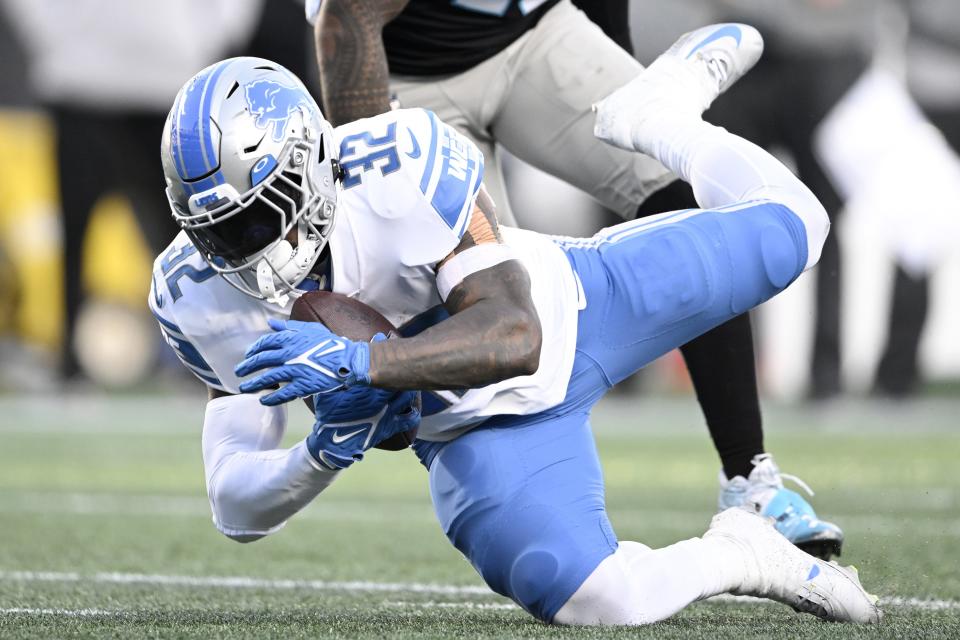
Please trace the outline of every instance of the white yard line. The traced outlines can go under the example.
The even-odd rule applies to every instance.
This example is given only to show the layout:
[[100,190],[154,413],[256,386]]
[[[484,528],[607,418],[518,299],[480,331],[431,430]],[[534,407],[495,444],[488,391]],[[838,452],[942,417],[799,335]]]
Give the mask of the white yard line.
[[[120,584],[242,589],[336,591],[343,592],[414,593],[447,596],[461,596],[469,598],[481,596],[495,597],[486,587],[470,585],[449,585],[429,583],[395,583],[368,581],[336,581],[256,578],[248,576],[193,576],[107,572],[84,574],[69,572],[23,571],[0,571],[0,581],[17,582],[42,582]],[[960,600],[895,596],[881,596],[881,605],[885,607],[940,611],[960,611]],[[507,610],[516,608],[514,604],[503,602],[447,602],[431,601],[421,602],[387,601],[386,606],[405,606],[427,608],[461,608]],[[41,615],[88,616],[123,614],[124,610],[33,608],[0,609],[1,613]],[[756,598],[742,596],[720,595],[709,600],[722,603],[769,602]]]
[[83,582],[105,584],[132,584],[197,587],[327,591],[417,593],[440,595],[464,595],[468,596],[493,595],[487,587],[466,585],[462,586],[424,583],[394,583],[363,581],[337,581],[282,579],[269,579],[241,576],[193,576],[104,572],[92,574],[81,574],[69,572],[0,571],[0,581],[53,582]]
[[12,608],[0,608],[0,614],[16,614],[40,616],[88,617],[93,616],[109,616],[126,615],[127,612],[120,610],[86,609],[40,608],[14,607]]
[[960,601],[941,599],[932,599],[909,597],[889,596],[891,597],[881,597],[880,602],[881,606],[898,607],[917,609],[938,611],[943,610],[947,611],[960,610]]
[[[932,611],[951,611],[960,610],[960,600],[895,596],[881,596],[879,602],[882,608],[902,608]],[[723,594],[707,599],[712,602],[739,603],[751,603],[772,604],[770,600],[748,596],[739,596]]]
[[425,601],[420,602],[410,601],[387,601],[382,604],[390,607],[407,608],[419,608],[430,609],[434,608],[449,609],[493,610],[520,610],[520,607],[512,603],[493,603],[459,602]]

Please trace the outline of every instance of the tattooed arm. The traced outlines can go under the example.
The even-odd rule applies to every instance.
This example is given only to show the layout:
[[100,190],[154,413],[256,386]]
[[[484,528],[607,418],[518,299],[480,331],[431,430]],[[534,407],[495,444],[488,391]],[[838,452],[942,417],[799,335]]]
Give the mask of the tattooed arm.
[[381,29],[403,10],[410,0],[323,0],[315,27],[316,48],[321,76],[323,100],[327,118],[334,126],[389,111],[389,74]]
[[[542,336],[540,323],[531,296],[529,274],[518,260],[508,260],[469,275],[451,290],[445,305],[452,317],[411,338],[389,340],[371,344],[370,371],[372,385],[383,388],[432,390],[483,386],[516,376],[534,374],[538,368]],[[492,206],[475,206],[469,227],[460,244],[440,266],[456,255],[478,245],[502,242]],[[490,201],[482,191],[479,202]]]

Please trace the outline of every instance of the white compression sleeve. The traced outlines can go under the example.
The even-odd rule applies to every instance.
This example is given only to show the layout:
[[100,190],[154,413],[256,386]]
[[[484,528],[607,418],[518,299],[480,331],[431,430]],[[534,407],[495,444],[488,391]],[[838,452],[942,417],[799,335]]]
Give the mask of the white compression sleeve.
[[555,616],[554,623],[570,625],[643,625],[665,619],[695,601],[732,590],[742,582],[744,577],[744,558],[742,549],[730,540],[714,537],[689,539],[654,551],[637,542],[622,541],[615,553],[604,559]]
[[831,223],[826,212],[814,194],[777,159],[760,147],[723,129],[699,120],[679,119],[663,117],[657,139],[640,149],[651,154],[692,185],[697,202],[706,210],[753,200],[768,200],[785,205],[802,220],[807,234],[808,260],[805,268],[810,268],[818,261]]
[[247,394],[217,398],[207,403],[203,428],[202,445],[208,495],[213,513],[214,525],[225,535],[241,542],[249,542],[270,534],[282,527],[288,518],[308,504],[336,478],[337,474],[322,467],[309,454],[303,441],[289,449],[277,449],[286,428],[286,407],[266,407],[260,404],[259,396]]

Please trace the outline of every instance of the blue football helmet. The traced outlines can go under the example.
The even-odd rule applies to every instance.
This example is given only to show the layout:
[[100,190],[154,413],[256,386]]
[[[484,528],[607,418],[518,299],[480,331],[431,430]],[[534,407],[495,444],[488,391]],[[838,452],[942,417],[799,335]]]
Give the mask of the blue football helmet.
[[166,193],[174,217],[212,268],[243,293],[282,305],[299,294],[297,287],[305,280],[325,248],[333,227],[338,199],[338,168],[332,128],[301,81],[287,69],[267,60],[250,57],[226,59],[201,71],[182,87],[168,116],[162,138],[161,157],[167,185]]

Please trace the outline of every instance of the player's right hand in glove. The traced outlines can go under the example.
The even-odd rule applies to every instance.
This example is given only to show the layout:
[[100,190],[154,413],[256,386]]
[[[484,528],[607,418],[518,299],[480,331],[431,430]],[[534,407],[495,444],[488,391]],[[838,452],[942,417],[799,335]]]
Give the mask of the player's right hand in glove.
[[[333,396],[340,394],[350,394],[350,389],[332,394],[315,397],[322,402],[316,408],[316,421],[313,431],[306,439],[307,447],[312,456],[322,465],[334,471],[343,469],[362,459],[364,451],[397,434],[419,426],[420,416],[418,392],[412,391],[396,392],[390,395],[385,405],[381,404],[372,409],[373,413],[361,418],[354,415],[362,405],[370,406],[365,402],[355,403],[345,396],[339,400],[348,406],[328,407]],[[332,422],[328,418],[338,415],[352,414],[347,420]],[[355,410],[346,410],[351,404]]]

